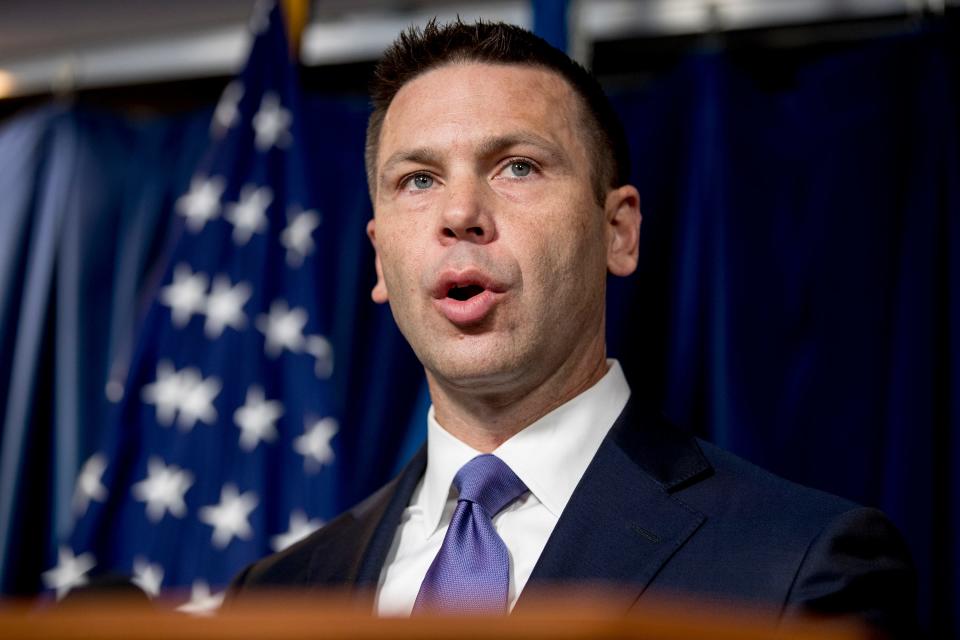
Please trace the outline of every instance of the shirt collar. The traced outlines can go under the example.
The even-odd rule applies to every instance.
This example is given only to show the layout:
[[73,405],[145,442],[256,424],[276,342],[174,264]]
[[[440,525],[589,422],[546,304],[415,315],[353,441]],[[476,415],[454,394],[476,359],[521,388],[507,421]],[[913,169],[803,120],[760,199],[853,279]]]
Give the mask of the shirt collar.
[[[596,384],[539,419],[502,444],[493,453],[511,467],[531,492],[555,517],[559,517],[606,434],[620,415],[630,396],[630,389],[618,361],[608,358],[608,371]],[[438,529],[456,472],[467,462],[480,453],[445,430],[436,420],[432,405],[428,412],[428,462],[422,485],[415,500],[423,510],[423,522],[428,536]]]

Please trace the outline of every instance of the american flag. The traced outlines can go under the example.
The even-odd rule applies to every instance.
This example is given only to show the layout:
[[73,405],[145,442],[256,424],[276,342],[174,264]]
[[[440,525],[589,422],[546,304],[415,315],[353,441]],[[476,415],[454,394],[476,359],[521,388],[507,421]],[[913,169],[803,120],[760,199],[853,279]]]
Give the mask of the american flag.
[[46,587],[61,596],[98,573],[125,574],[152,596],[173,588],[184,591],[185,611],[204,612],[216,606],[229,579],[246,564],[271,551],[282,549],[322,524],[322,518],[333,516],[338,420],[332,401],[333,347],[326,336],[332,320],[319,258],[329,245],[323,238],[323,215],[310,195],[299,133],[301,119],[297,69],[292,61],[279,6],[259,3],[251,20],[252,47],[244,70],[224,91],[210,125],[210,146],[189,188],[173,205],[176,238],[169,251],[165,273],[142,326],[123,389],[111,424],[106,427],[102,447],[83,464],[74,495],[75,528],[71,538],[60,547],[56,564],[41,576]]

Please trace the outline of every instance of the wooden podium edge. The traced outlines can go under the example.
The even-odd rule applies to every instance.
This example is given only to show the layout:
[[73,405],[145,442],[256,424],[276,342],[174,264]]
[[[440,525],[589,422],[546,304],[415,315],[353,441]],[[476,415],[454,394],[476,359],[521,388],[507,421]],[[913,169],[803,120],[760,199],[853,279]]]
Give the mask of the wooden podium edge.
[[338,594],[297,593],[275,593],[248,599],[210,617],[197,617],[175,611],[161,599],[150,605],[107,599],[61,606],[9,601],[0,605],[0,638],[127,639],[155,640],[173,638],[178,640],[270,638],[280,640],[315,638],[357,640],[435,638],[518,640],[553,640],[635,638],[657,640],[767,640],[867,640],[876,636],[858,623],[833,620],[796,619],[777,623],[768,612],[740,608],[734,609],[678,601],[647,603],[626,615],[603,598],[542,597],[524,607],[524,611],[508,616],[444,616],[420,615],[408,618],[375,617],[355,599]]

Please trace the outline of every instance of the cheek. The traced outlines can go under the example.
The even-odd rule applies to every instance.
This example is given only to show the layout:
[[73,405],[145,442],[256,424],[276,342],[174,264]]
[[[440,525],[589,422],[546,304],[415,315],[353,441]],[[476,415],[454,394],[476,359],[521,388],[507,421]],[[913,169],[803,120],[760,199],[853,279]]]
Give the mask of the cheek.
[[382,271],[391,297],[391,305],[402,304],[417,290],[417,279],[420,251],[415,247],[410,245],[409,238],[400,235],[383,234],[380,241],[379,250]]
[[570,289],[582,285],[585,276],[582,265],[584,249],[583,238],[569,229],[538,227],[523,231],[523,242],[514,247],[514,251],[521,268],[524,292],[535,305],[538,313],[550,314],[551,309],[557,308],[558,298],[568,298]]
[[580,283],[590,280],[597,264],[605,264],[605,236],[603,230],[603,213],[591,203],[581,203],[580,208],[567,202],[565,206],[558,206],[552,214],[534,218],[524,218],[537,223],[523,225],[522,236],[526,240],[523,255],[530,257],[532,265],[554,275],[568,277],[573,274]]

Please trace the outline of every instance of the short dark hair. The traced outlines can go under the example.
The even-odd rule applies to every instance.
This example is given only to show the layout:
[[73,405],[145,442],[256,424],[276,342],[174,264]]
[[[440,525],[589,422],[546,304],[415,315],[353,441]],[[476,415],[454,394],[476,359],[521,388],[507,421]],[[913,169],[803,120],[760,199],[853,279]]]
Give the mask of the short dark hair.
[[586,139],[594,163],[593,180],[598,199],[602,203],[607,190],[628,183],[629,155],[623,127],[610,102],[597,81],[587,70],[541,38],[518,26],[497,22],[463,23],[459,18],[454,22],[439,26],[434,18],[421,29],[411,27],[402,33],[386,51],[376,66],[370,90],[373,109],[367,128],[365,162],[371,194],[375,192],[376,157],[384,117],[397,92],[407,83],[427,71],[452,63],[477,62],[499,64],[516,64],[543,68],[558,74],[567,81],[582,102]]

